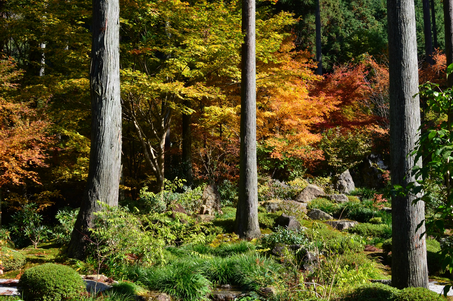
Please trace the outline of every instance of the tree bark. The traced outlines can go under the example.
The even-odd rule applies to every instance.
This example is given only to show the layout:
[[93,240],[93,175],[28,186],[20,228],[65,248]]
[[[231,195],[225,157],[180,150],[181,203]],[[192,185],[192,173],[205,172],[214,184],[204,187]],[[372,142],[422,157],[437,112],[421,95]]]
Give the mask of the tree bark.
[[[421,164],[414,161],[414,156],[410,155],[418,138],[418,129],[420,125],[420,116],[419,97],[415,96],[418,92],[418,71],[416,33],[414,1],[410,0],[388,0],[388,9],[389,60],[390,94],[390,124],[392,184],[404,187],[410,182],[414,182],[415,178],[411,175],[411,171],[415,164]],[[400,289],[406,287],[428,287],[428,276],[425,237],[425,228],[424,224],[417,229],[418,225],[424,221],[424,203],[420,201],[413,205],[415,196],[409,194],[404,196],[395,193],[392,197],[393,236],[392,263],[392,285]]]
[[89,228],[93,226],[93,213],[102,210],[99,201],[115,207],[118,203],[120,174],[121,170],[121,131],[122,127],[120,93],[119,54],[119,0],[93,0],[93,27],[92,56],[90,76],[90,83],[92,110],[92,129],[90,163],[87,186],[68,250],[68,256],[75,258],[85,258],[88,241],[85,239],[89,233]]
[[[453,55],[453,0],[444,0],[443,3],[444,13],[445,35],[445,50],[447,61],[447,66],[448,66],[452,63]],[[451,76],[448,76],[448,86],[451,87],[453,86],[453,76],[449,75]]]
[[319,75],[323,75],[322,62],[322,57],[321,28],[320,6],[320,0],[316,0],[316,12],[315,16],[316,30],[316,59],[318,63],[317,65],[317,69],[316,73]]
[[182,117],[182,167],[186,182],[187,186],[192,186],[193,182],[192,157],[192,139],[191,126],[191,122],[192,114],[183,114]]
[[258,220],[258,203],[257,180],[256,138],[256,67],[255,44],[255,0],[243,0],[242,25],[242,30],[245,35],[244,42],[242,46],[242,66],[241,99],[241,120],[240,135],[241,139],[240,152],[240,171],[239,194],[236,217],[236,233],[242,238],[253,238],[261,236]]
[[425,49],[425,53],[426,57],[425,59],[430,65],[434,65],[433,54],[432,34],[431,31],[430,10],[430,5],[429,0],[423,0],[423,13],[424,27]]
[[438,48],[437,31],[436,20],[435,5],[435,1],[433,0],[430,1],[431,5],[432,25],[433,41],[433,45],[434,49],[436,49]]

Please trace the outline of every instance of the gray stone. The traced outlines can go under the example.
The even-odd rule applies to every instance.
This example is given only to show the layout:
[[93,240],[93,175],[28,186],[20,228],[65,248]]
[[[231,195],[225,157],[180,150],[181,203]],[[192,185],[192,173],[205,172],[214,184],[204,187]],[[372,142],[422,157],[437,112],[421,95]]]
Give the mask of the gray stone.
[[341,231],[350,228],[355,227],[358,223],[357,221],[343,220],[336,220],[334,221],[327,221],[326,223],[333,227],[334,228]]
[[277,290],[273,287],[263,287],[265,288],[260,288],[258,291],[259,295],[266,298],[271,298],[275,296],[277,292]]
[[302,203],[307,203],[316,198],[320,196],[325,195],[325,193],[322,188],[318,187],[318,186],[313,184],[309,184],[306,188],[304,188],[300,194],[297,197],[295,201]]
[[357,182],[360,186],[364,186],[370,188],[374,188],[379,189],[383,188],[387,185],[386,181],[382,175],[388,170],[388,166],[384,162],[381,155],[376,154],[371,154],[364,159],[362,163],[358,167],[358,172],[354,176]]
[[331,215],[321,210],[317,209],[313,209],[309,211],[307,215],[310,219],[315,220],[332,220],[333,218]]
[[220,195],[217,190],[217,187],[214,185],[208,185],[205,189],[202,196],[202,205],[200,210],[200,214],[205,215],[213,215],[216,213],[222,214],[221,207],[221,200]]
[[333,195],[328,195],[322,196],[325,198],[337,203],[344,203],[349,201],[348,197],[344,194],[331,194]]
[[349,193],[353,190],[355,189],[355,184],[349,170],[347,170],[341,174],[336,178],[335,185],[335,190],[339,191],[341,193]]
[[112,288],[112,286],[105,284],[105,283],[92,280],[85,279],[86,287],[87,291],[91,293],[96,293],[96,294]]
[[275,220],[276,224],[276,225],[284,227],[291,230],[299,230],[301,229],[301,225],[297,219],[293,216],[285,215],[287,214],[283,214]]
[[260,204],[260,206],[262,206],[267,209],[265,210],[270,213],[274,213],[278,211],[287,210],[294,211],[298,211],[306,213],[307,211],[307,205],[306,203],[302,203],[290,200],[282,200],[277,199],[273,200],[266,201]]

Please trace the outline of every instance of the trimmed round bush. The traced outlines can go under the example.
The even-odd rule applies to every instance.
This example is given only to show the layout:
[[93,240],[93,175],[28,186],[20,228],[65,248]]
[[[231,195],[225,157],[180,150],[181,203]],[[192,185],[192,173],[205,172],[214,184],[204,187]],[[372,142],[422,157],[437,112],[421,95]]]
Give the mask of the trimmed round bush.
[[5,247],[1,247],[0,254],[0,258],[2,266],[4,271],[17,270],[23,268],[26,262],[26,257],[21,253],[15,250]]
[[46,263],[29,269],[24,272],[19,281],[18,287],[25,301],[56,301],[79,297],[82,293],[86,292],[86,287],[84,282],[79,274],[71,268],[67,266],[50,263]]
[[344,301],[375,301],[394,300],[395,296],[400,292],[396,288],[380,283],[370,283],[372,284],[367,284],[359,286],[352,292],[347,295],[340,300]]
[[395,301],[439,301],[446,300],[441,296],[437,293],[422,287],[410,287],[404,289],[399,292],[394,300]]

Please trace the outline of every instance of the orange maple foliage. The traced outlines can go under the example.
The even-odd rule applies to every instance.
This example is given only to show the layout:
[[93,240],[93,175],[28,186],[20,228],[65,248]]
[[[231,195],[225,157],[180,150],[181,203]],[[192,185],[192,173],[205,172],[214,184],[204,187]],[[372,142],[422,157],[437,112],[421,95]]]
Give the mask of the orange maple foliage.
[[0,59],[0,187],[6,184],[18,185],[24,183],[24,179],[29,179],[39,184],[38,173],[33,168],[45,166],[44,160],[46,156],[44,151],[50,140],[46,135],[46,129],[50,126],[48,122],[39,118],[36,110],[32,108],[32,101],[26,102],[21,102],[15,101],[11,93],[17,89],[17,84],[14,82],[21,76],[21,72],[17,70],[15,64],[11,59]]

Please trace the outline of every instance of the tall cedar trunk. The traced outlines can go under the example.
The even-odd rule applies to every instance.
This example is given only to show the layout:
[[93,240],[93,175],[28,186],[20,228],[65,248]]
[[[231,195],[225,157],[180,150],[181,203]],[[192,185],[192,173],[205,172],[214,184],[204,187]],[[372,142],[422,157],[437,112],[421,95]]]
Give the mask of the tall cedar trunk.
[[191,148],[192,144],[191,121],[191,114],[183,114],[182,117],[182,164],[183,172],[186,182],[188,186],[192,186],[193,182],[192,159],[192,152]]
[[424,27],[425,49],[425,53],[426,57],[425,60],[431,65],[435,64],[434,63],[433,56],[432,58],[433,52],[432,35],[431,31],[430,10],[430,5],[429,0],[423,0],[423,13]]
[[121,115],[119,66],[119,0],[93,0],[93,25],[92,58],[90,75],[91,85],[92,119],[90,165],[86,191],[72,235],[68,251],[68,256],[76,258],[84,258],[87,244],[85,237],[89,232],[88,228],[93,227],[93,213],[102,209],[98,201],[114,206],[118,204],[120,172],[121,168],[121,128],[122,124]]
[[437,31],[436,21],[435,6],[435,1],[433,0],[430,1],[431,5],[432,25],[433,41],[433,45],[434,49],[436,49],[438,48]]
[[[443,1],[444,7],[444,13],[445,35],[445,50],[447,61],[447,66],[451,64],[452,63],[453,55],[453,0],[445,0]],[[448,84],[451,88],[453,85],[453,76],[450,75],[448,78]]]
[[236,217],[236,233],[242,238],[253,238],[261,236],[258,220],[257,170],[256,147],[256,69],[255,46],[255,0],[243,0],[242,5],[243,9],[242,16],[242,30],[245,35],[244,42],[242,46],[242,71],[241,94],[241,120],[240,135],[241,139],[240,152],[240,171],[239,194]]
[[[388,0],[388,8],[390,99],[390,118],[391,162],[392,184],[404,187],[415,179],[411,174],[412,167],[421,162],[414,162],[414,156],[409,155],[413,149],[418,138],[418,129],[420,125],[420,119],[419,96],[414,97],[418,92],[418,72],[415,15],[414,4],[413,0]],[[392,195],[393,236],[392,263],[392,285],[398,288],[411,287],[428,287],[428,277],[425,236],[420,235],[426,231],[424,224],[417,229],[418,225],[424,220],[424,203],[420,201],[415,204],[412,203],[415,197],[411,195]]]
[[315,17],[316,29],[316,59],[318,63],[316,72],[319,76],[323,74],[322,63],[322,59],[321,30],[320,6],[320,0],[316,0],[316,13]]

